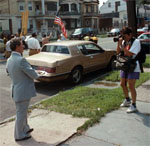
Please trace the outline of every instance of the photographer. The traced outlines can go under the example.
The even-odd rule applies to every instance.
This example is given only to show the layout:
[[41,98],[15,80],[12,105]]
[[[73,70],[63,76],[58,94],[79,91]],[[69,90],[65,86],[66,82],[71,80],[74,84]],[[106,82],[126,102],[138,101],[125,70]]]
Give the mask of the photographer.
[[[134,72],[128,73],[130,72],[125,72],[121,70],[120,73],[121,80],[120,83],[121,87],[122,87],[125,98],[125,99],[121,105],[119,106],[124,107],[130,107],[127,109],[127,113],[135,112],[137,111],[136,104],[136,95],[135,84],[137,79],[139,79],[140,74],[141,70],[140,69],[139,63],[140,62],[136,61],[136,66],[134,70]],[[135,58],[138,53],[139,53],[141,49],[140,45],[140,41],[134,38],[132,34],[132,29],[128,27],[124,27],[121,32],[121,37],[118,38],[117,53],[118,54],[122,52],[123,52],[124,56],[128,56],[134,58]],[[129,89],[131,93],[132,101],[132,105],[131,102],[131,98],[130,100],[129,95],[128,88],[129,86]],[[127,88],[127,83],[128,85],[128,87]]]

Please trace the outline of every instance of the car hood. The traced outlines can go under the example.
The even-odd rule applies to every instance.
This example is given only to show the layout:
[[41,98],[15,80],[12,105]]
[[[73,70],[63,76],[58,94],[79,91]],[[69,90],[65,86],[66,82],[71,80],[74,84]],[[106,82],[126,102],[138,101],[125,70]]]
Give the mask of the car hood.
[[64,60],[71,57],[70,56],[70,55],[61,54],[57,53],[43,52],[39,52],[41,53],[30,56],[26,58],[31,65],[41,66],[52,67],[56,65],[59,61]]

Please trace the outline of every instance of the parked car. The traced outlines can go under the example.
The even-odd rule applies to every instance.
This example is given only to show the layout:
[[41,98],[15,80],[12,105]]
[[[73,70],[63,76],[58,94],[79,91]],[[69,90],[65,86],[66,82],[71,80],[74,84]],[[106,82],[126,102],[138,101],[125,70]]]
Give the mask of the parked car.
[[144,33],[139,36],[138,35],[138,39],[139,39],[141,43],[141,47],[144,48],[146,53],[150,53],[150,32],[145,32],[147,33]]
[[0,52],[4,53],[3,52],[5,51],[5,48],[4,45],[5,47],[3,39],[0,39]]
[[95,33],[93,29],[91,28],[79,28],[75,29],[75,31],[70,35],[70,39],[74,39],[81,40],[86,36],[89,35],[89,36],[93,33]]
[[38,79],[40,81],[52,81],[61,80],[69,78],[75,84],[79,83],[81,80],[83,75],[89,72],[90,72],[103,68],[108,67],[110,70],[113,66],[113,62],[115,58],[116,51],[112,50],[104,51],[101,47],[94,43],[90,41],[72,40],[65,40],[67,41],[62,41],[45,44],[42,49],[40,53],[32,56],[27,57],[27,59],[34,69],[45,72],[43,76]]
[[110,32],[107,32],[107,36],[109,36],[107,37],[116,36],[120,34],[120,29],[118,28],[113,28],[113,30],[112,28]]
[[137,29],[137,36],[138,36],[148,31],[148,27],[145,27]]

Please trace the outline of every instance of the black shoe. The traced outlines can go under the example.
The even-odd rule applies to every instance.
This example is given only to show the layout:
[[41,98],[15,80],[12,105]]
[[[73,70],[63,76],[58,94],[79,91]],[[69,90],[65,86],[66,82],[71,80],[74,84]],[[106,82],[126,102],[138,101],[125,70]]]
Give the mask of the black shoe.
[[27,136],[21,139],[15,139],[15,141],[21,141],[26,140],[31,138],[31,136]]
[[31,133],[34,129],[32,128],[30,129],[26,132],[27,134]]

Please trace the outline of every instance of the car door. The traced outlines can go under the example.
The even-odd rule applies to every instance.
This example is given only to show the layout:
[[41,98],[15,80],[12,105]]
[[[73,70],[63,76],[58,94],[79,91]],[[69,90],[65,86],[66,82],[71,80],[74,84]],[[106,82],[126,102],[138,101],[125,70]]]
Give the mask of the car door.
[[86,69],[89,70],[96,70],[100,68],[104,68],[105,67],[107,63],[106,58],[107,60],[105,53],[105,51],[101,48],[95,44],[91,43],[87,44],[82,45],[82,48],[84,49],[81,50],[84,55],[84,62],[86,66]]

